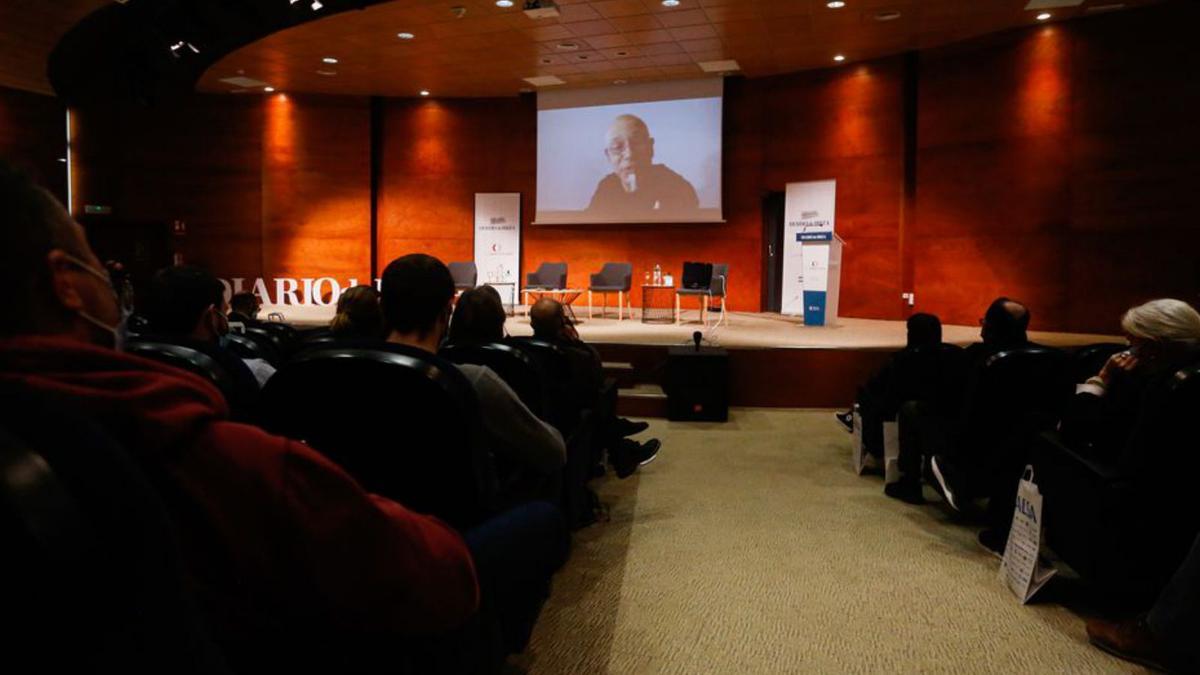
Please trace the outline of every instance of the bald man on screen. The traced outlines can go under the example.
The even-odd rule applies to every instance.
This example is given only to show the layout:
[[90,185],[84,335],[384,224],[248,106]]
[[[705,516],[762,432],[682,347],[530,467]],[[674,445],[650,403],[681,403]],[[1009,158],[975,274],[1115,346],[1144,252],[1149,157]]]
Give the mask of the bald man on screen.
[[634,115],[624,114],[614,118],[606,134],[605,155],[614,170],[599,182],[588,208],[589,213],[605,219],[640,217],[657,219],[694,217],[698,211],[698,199],[696,191],[688,181],[665,165],[653,163],[654,142],[644,121]]

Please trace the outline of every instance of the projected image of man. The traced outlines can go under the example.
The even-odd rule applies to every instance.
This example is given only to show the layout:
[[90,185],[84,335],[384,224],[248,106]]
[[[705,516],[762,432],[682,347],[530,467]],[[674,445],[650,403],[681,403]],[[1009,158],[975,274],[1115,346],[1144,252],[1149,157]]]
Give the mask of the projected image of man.
[[652,218],[675,217],[683,218],[695,216],[699,201],[695,189],[686,179],[663,164],[653,164],[654,141],[645,122],[637,116],[624,114],[614,118],[606,134],[605,155],[614,170],[599,182],[587,210],[600,217],[621,218],[640,216]]

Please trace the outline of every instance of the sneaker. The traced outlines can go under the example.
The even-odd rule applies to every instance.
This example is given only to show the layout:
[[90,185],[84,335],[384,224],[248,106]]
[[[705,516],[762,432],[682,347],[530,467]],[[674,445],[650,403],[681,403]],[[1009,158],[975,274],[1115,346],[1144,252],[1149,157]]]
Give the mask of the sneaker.
[[1086,629],[1089,641],[1095,646],[1119,658],[1160,671],[1166,672],[1162,651],[1143,616],[1132,619],[1118,622],[1099,620],[1091,620],[1087,622]]
[[944,472],[944,467],[939,464],[946,460],[941,460],[936,456],[930,458],[930,467],[935,479],[934,486],[950,506],[957,511],[961,511],[954,492]]
[[659,450],[662,442],[658,439],[652,439],[640,445],[632,454],[640,467],[648,464],[656,459]]
[[847,432],[852,433],[854,429],[853,422],[853,410],[842,412],[835,412],[834,415],[839,423]]
[[884,491],[886,496],[902,501],[909,504],[920,505],[925,503],[922,492],[923,492],[921,482],[914,480],[901,480],[884,486]]
[[610,447],[608,452],[609,460],[619,479],[624,479],[635,473],[640,465],[640,444],[634,441],[626,439],[622,439]]
[[642,432],[648,429],[650,425],[646,422],[637,422],[624,418],[617,418],[613,426],[613,430],[617,438],[626,438]]
[[990,554],[999,559],[1003,559],[1004,552],[1007,544],[1008,532],[997,529],[989,528],[980,532],[977,538],[978,543]]

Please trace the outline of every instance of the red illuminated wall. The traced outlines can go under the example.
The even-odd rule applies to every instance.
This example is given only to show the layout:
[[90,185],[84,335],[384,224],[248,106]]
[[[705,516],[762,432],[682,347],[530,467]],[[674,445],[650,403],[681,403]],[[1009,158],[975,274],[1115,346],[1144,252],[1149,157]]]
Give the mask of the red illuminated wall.
[[[381,101],[374,131],[367,99],[201,96],[180,109],[114,109],[77,111],[76,202],[111,205],[114,219],[188,221],[188,236],[176,243],[188,258],[227,276],[366,276],[370,264],[371,132],[379,136],[378,265],[412,251],[427,251],[447,261],[471,259],[474,192],[520,192],[523,196],[523,259],[526,272],[542,261],[567,260],[572,285],[583,286],[604,261],[631,261],[638,277],[656,262],[677,275],[684,259],[729,262],[732,309],[759,310],[762,196],[795,180],[838,179],[838,232],[846,239],[841,308],[843,316],[896,319],[906,315],[899,293],[915,290],[918,310],[937,313],[951,323],[973,323],[991,297],[1005,293],[1030,303],[1038,329],[1112,330],[1119,310],[1152,296],[1173,295],[1196,302],[1200,281],[1200,134],[1194,120],[1200,105],[1200,52],[1187,30],[1200,19],[1200,3],[1176,3],[1011,32],[903,58],[768,78],[727,80],[725,110],[724,225],[531,226],[536,186],[536,116],[533,98]],[[906,81],[916,84],[909,126],[916,135],[906,135]],[[0,144],[7,118],[14,106],[0,96]],[[27,115],[17,128],[43,124]]]
[[0,158],[16,166],[53,192],[61,201],[66,202],[66,165],[59,160],[66,157],[66,137],[65,108],[52,97],[0,87]]

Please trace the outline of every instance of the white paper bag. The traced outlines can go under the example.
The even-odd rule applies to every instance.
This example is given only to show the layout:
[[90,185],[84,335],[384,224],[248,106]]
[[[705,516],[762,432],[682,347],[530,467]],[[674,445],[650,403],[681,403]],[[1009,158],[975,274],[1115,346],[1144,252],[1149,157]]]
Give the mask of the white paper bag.
[[1032,466],[1027,466],[1019,485],[1012,523],[1000,570],[1001,579],[1022,602],[1026,604],[1057,571],[1051,566],[1043,566],[1040,554],[1043,522],[1042,497],[1034,481]]
[[886,421],[882,423],[883,431],[885,485],[900,481],[901,473],[898,466],[899,454],[899,436],[898,421]]
[[855,410],[852,416],[853,421],[852,426],[852,467],[857,475],[861,475],[866,467],[866,453],[864,449],[863,438],[863,428],[861,415]]

